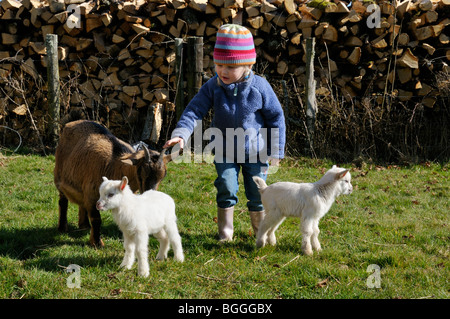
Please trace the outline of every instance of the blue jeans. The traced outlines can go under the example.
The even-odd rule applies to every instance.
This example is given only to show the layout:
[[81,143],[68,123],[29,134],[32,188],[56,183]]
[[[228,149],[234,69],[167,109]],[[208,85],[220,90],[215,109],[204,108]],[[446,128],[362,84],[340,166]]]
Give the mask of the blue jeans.
[[241,167],[243,176],[245,190],[245,194],[248,200],[247,205],[249,211],[262,211],[263,209],[259,192],[255,183],[252,178],[254,176],[259,176],[266,181],[269,164],[260,162],[254,163],[215,163],[216,170],[218,176],[214,183],[217,190],[217,195],[216,199],[218,207],[223,208],[231,207],[237,204],[238,200],[237,194],[239,187],[238,177]]

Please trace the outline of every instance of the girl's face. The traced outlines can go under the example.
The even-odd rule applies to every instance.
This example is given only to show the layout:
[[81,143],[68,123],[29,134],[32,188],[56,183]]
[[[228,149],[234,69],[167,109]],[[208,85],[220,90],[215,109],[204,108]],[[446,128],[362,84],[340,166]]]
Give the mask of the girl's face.
[[220,79],[222,80],[224,84],[229,84],[237,82],[241,80],[248,69],[248,67],[246,66],[231,66],[225,65],[215,64],[215,69]]

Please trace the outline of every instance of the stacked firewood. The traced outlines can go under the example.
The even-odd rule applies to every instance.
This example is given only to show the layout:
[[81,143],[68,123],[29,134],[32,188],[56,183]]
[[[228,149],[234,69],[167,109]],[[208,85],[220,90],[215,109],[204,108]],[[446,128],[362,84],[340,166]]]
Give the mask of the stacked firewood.
[[[406,0],[402,2],[376,1],[278,0],[141,0],[127,1],[105,0],[86,1],[80,0],[1,0],[0,8],[0,124],[8,125],[22,132],[30,130],[30,116],[43,136],[47,125],[46,80],[47,76],[45,38],[47,34],[58,34],[61,87],[61,105],[63,114],[75,108],[81,108],[93,118],[100,119],[116,129],[119,135],[127,135],[130,129],[150,118],[152,140],[157,141],[162,126],[172,124],[164,122],[164,115],[174,111],[177,85],[175,39],[193,36],[203,37],[203,68],[206,75],[213,75],[212,55],[217,29],[225,23],[237,23],[248,27],[253,33],[258,56],[255,72],[266,74],[269,79],[295,80],[299,84],[306,83],[305,66],[306,56],[304,40],[309,37],[316,37],[315,61],[319,95],[336,94],[355,105],[364,105],[363,97],[373,97],[373,103],[382,104],[386,90],[401,101],[413,99],[432,109],[443,91],[440,86],[449,86],[448,80],[450,57],[450,0]],[[441,81],[435,81],[439,73]]]

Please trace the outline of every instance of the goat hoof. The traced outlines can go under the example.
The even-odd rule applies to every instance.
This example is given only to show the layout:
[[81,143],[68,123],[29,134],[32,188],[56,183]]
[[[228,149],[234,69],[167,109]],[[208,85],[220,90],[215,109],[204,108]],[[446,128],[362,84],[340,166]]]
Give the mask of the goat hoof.
[[90,239],[90,245],[94,247],[95,248],[103,248],[105,246],[102,240],[103,239],[98,239],[100,240],[96,241],[92,239]]
[[259,248],[263,248],[265,246],[265,242],[261,240],[258,240],[256,243],[256,247]]
[[149,268],[147,267],[138,267],[138,275],[144,277],[148,277],[149,275]]
[[122,262],[119,267],[120,268],[124,268],[130,270],[132,268],[133,264],[134,263]]
[[313,255],[313,251],[311,250],[305,250],[303,251],[304,255],[311,256]]
[[180,262],[184,262],[184,255],[182,254],[178,254],[180,255],[175,255],[174,257],[175,261]]
[[161,261],[165,260],[167,257],[167,255],[161,254],[163,255],[158,254],[156,257],[156,260]]

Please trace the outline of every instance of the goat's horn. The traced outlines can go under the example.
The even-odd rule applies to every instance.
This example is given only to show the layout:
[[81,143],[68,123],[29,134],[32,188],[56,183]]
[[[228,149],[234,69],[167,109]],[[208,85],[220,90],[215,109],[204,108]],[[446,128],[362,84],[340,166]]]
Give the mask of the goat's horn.
[[150,161],[150,154],[148,148],[144,145],[142,145],[143,151],[144,149],[145,159],[147,162]]
[[165,150],[163,149],[160,154],[158,161],[159,162],[163,162],[164,160],[165,154]]

